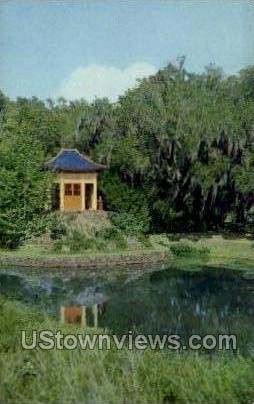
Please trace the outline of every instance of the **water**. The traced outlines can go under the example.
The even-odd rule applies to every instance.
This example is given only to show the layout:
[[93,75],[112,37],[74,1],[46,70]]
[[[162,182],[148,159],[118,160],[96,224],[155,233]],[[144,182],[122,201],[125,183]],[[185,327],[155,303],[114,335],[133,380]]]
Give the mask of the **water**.
[[238,347],[244,352],[254,352],[254,277],[245,277],[244,273],[229,269],[201,268],[193,272],[177,268],[168,269],[145,272],[139,271],[120,271],[116,269],[110,272],[66,271],[19,269],[0,269],[0,294],[25,303],[51,315],[63,322],[71,322],[91,326],[98,326],[118,334],[127,333],[131,330],[135,330],[145,334],[179,334],[185,339],[194,334],[202,335],[223,333],[236,334],[238,338]]

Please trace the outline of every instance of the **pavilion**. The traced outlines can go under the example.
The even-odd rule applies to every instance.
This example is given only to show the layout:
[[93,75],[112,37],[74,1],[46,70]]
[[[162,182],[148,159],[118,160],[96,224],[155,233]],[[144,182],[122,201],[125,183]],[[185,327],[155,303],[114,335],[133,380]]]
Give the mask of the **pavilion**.
[[57,186],[56,190],[59,198],[59,210],[66,212],[81,212],[87,210],[97,210],[97,178],[99,172],[106,168],[105,166],[95,163],[82,154],[76,149],[62,149],[55,157],[46,164],[47,168],[55,171],[57,174],[55,182]]

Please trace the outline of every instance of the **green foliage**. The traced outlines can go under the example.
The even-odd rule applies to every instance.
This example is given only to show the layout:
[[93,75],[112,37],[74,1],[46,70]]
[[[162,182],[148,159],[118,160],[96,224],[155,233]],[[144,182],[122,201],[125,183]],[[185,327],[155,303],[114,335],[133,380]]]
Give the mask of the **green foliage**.
[[66,223],[67,222],[63,220],[63,218],[56,214],[52,214],[54,215],[51,215],[50,226],[49,225],[50,236],[52,240],[56,240],[60,239],[67,234],[68,228]]
[[111,226],[113,227],[105,228],[96,236],[101,238],[107,242],[112,242],[112,240],[115,244],[117,249],[126,249],[127,247],[127,243],[123,235],[120,230],[115,227]]
[[188,73],[181,62],[181,67],[177,68],[170,64],[151,77],[140,81],[139,86],[127,91],[114,105],[105,99],[96,101],[90,104],[83,100],[69,103],[62,99],[55,103],[50,99],[45,103],[34,97],[30,100],[21,98],[11,102],[0,92],[0,245],[17,245],[30,233],[38,233],[48,226],[47,219],[43,219],[51,207],[48,191],[53,178],[43,170],[44,161],[56,154],[60,147],[77,147],[100,163],[107,164],[107,169],[100,177],[99,192],[103,197],[106,209],[124,216],[114,219],[116,226],[126,234],[133,233],[220,230],[228,227],[227,220],[232,217],[232,228],[249,231],[251,211],[254,205],[254,184],[253,180],[254,158],[254,67],[250,66],[240,71],[239,75],[226,77],[218,67],[209,64],[201,75]]
[[[188,227],[189,223],[190,222],[185,222],[185,227],[182,226],[182,224],[183,212],[179,211],[177,211],[170,206],[170,201],[162,200],[159,199],[154,202],[153,207],[154,221],[154,225],[155,229],[163,231],[166,227],[166,230],[172,232],[177,231],[178,228],[179,230],[179,226],[181,227],[182,231],[188,231],[187,225]],[[159,225],[158,222],[162,224]],[[156,224],[156,220],[158,221]]]
[[253,150],[247,149],[249,150],[245,150],[244,156],[244,160],[242,164],[235,167],[234,169],[235,179],[237,190],[241,192],[243,194],[252,193],[254,189],[254,174],[253,176],[254,169],[254,148]]
[[53,247],[53,251],[57,252],[70,253],[81,253],[87,250],[92,250],[96,248],[98,243],[93,238],[89,238],[87,237],[82,233],[77,230],[74,230],[64,238],[60,239],[55,242]]
[[37,232],[45,230],[46,222],[43,226],[43,215],[50,209],[50,202],[48,192],[51,182],[51,175],[42,170],[44,162],[44,155],[39,141],[33,138],[28,132],[18,129],[16,133],[11,134],[7,131],[3,134],[0,145],[0,187],[1,191],[0,208],[0,216],[5,225],[0,228],[0,244],[12,246],[28,236],[29,230]]
[[59,239],[54,242],[53,247],[53,251],[56,252],[69,253],[73,254],[78,253],[82,253],[88,250],[96,251],[101,252],[101,251],[118,250],[123,250],[127,248],[127,243],[123,235],[117,228],[113,227],[109,227],[102,230],[98,232],[93,236],[89,236],[80,230],[68,229],[66,235]]
[[151,240],[150,242],[149,235],[146,235],[140,232],[139,234],[138,232],[137,239],[138,241],[143,244],[144,247],[148,248],[152,247]]
[[[149,349],[142,351],[124,349],[120,351],[115,349],[105,350],[83,350],[77,349],[70,351],[56,349],[45,351],[38,349],[28,351],[21,348],[20,340],[21,330],[26,330],[26,335],[30,338],[33,330],[49,330],[55,333],[59,328],[64,335],[71,333],[81,333],[74,325],[60,325],[51,318],[43,316],[30,307],[26,307],[15,301],[7,301],[2,299],[0,303],[1,329],[0,340],[0,382],[1,400],[6,403],[23,402],[80,402],[101,403],[105,402],[162,403],[172,402],[185,403],[252,403],[254,392],[253,382],[254,364],[252,358],[244,358],[239,355],[198,355],[194,353],[170,353],[162,351],[153,351]],[[88,330],[81,330],[87,334],[92,332]]]
[[111,221],[113,225],[114,225],[121,230],[124,234],[129,235],[138,235],[147,231],[147,227],[145,226],[143,221],[138,218],[129,213],[123,212],[121,213],[112,213],[110,216]]
[[202,258],[206,258],[209,256],[210,252],[209,248],[205,247],[196,246],[192,244],[185,242],[180,242],[170,246],[170,249],[175,256],[180,257],[185,257]]
[[113,217],[113,222],[123,230],[132,227],[131,223],[134,219],[132,218],[137,218],[141,231],[146,232],[149,230],[149,225],[150,221],[149,210],[147,199],[143,191],[139,189],[130,186],[120,179],[119,175],[113,173],[109,171],[104,174],[102,180],[102,191],[105,196],[106,206],[107,210],[127,215]]

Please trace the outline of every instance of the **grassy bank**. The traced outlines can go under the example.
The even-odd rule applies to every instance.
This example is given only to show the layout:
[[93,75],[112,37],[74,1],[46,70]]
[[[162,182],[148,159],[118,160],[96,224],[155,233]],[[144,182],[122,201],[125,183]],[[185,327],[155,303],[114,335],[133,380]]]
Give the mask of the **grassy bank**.
[[[213,234],[189,234],[180,235],[156,236],[152,236],[152,243],[155,248],[161,245],[163,249],[168,248],[172,253],[172,259],[184,259],[190,263],[188,264],[202,263],[202,261],[208,265],[213,266],[228,266],[233,268],[251,271],[254,270],[254,240],[244,237],[235,237],[227,235]],[[174,254],[174,246],[186,246],[184,245],[190,246],[189,253],[180,255]],[[203,250],[207,252],[207,254],[202,254]]]
[[27,244],[15,250],[0,250],[0,263],[3,265],[51,267],[99,267],[131,265],[148,265],[152,263],[158,263],[162,262],[172,264],[182,262],[187,266],[199,265],[224,266],[250,271],[254,271],[254,241],[247,238],[229,238],[222,235],[152,235],[147,238],[147,243],[140,245],[134,245],[124,250],[120,249],[95,251],[90,249],[81,249],[79,252],[73,253],[61,251],[52,251],[35,244]]
[[[38,349],[33,351],[23,351],[20,345],[20,330],[25,329],[29,333],[33,329],[46,329],[57,330],[61,328],[54,321],[17,303],[8,301],[0,301],[1,332],[0,339],[0,391],[1,401],[6,403],[21,402],[59,402],[120,403],[132,402],[137,403],[185,403],[189,402],[198,403],[243,403],[252,402],[254,398],[253,378],[254,374],[254,363],[249,359],[245,359],[239,356],[216,355],[210,356],[187,353],[181,354],[147,350],[143,351],[114,350],[70,351],[61,350],[42,351]],[[74,333],[80,331],[76,326],[65,326],[61,331]]]

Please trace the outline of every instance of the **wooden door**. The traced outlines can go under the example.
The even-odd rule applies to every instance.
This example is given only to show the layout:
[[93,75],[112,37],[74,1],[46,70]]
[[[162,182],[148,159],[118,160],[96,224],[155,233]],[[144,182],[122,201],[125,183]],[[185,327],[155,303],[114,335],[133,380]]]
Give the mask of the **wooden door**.
[[81,185],[80,183],[65,183],[64,186],[64,210],[67,211],[81,211],[82,209]]

